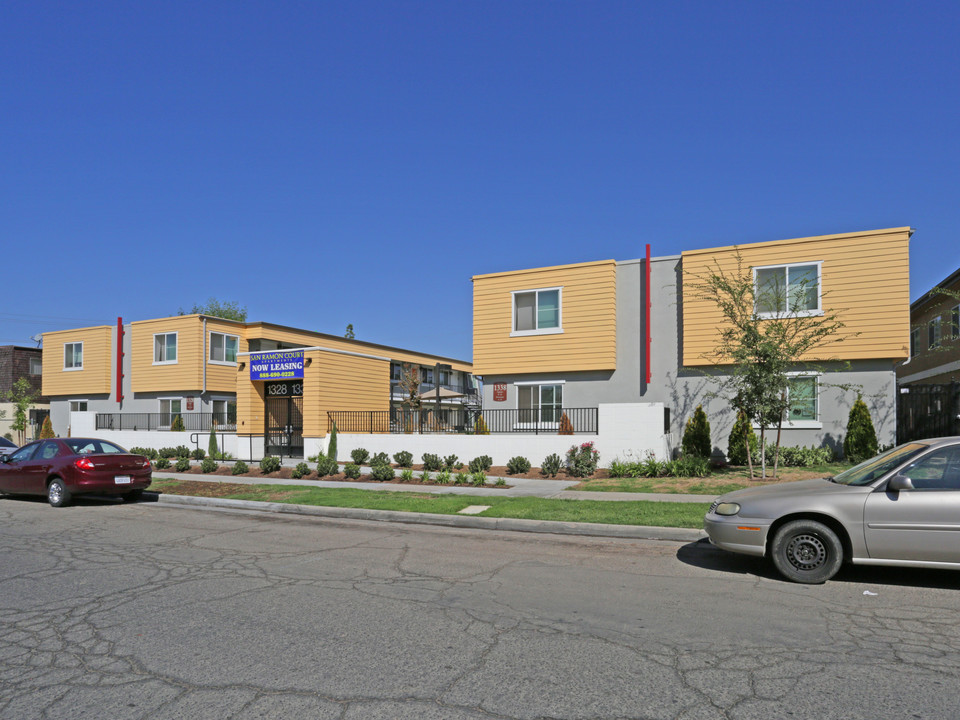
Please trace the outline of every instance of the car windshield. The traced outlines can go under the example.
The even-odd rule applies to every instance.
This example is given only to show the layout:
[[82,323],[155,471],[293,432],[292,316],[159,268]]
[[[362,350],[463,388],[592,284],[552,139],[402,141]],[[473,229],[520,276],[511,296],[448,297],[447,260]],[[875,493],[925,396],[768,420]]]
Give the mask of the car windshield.
[[836,475],[832,480],[837,483],[847,485],[858,486],[867,485],[928,448],[926,444],[910,443],[893,448]]

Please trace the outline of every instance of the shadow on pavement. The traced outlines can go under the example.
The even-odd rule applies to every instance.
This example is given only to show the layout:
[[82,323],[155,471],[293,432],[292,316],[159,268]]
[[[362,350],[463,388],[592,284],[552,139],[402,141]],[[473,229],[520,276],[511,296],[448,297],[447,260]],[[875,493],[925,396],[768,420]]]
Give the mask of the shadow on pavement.
[[[938,589],[957,589],[960,585],[960,571],[912,568],[878,567],[846,564],[829,583],[852,583],[866,585],[895,587],[904,586]],[[679,561],[691,566],[720,573],[747,575],[788,583],[775,569],[768,559],[728,552],[717,548],[705,538],[698,541],[681,546],[676,556]]]

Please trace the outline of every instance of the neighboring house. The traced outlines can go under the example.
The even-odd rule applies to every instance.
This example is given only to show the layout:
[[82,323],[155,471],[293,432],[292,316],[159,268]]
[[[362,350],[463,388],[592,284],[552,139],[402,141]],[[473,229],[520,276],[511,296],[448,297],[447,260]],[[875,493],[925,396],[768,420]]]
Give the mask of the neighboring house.
[[21,378],[27,378],[36,396],[28,417],[28,426],[25,433],[26,439],[33,439],[49,408],[47,398],[42,395],[42,349],[17,346],[0,346],[0,410],[4,416],[0,420],[0,435],[11,434],[16,440],[16,433],[11,428],[16,407],[13,403],[8,401],[8,394],[12,391],[14,383]]
[[[185,315],[129,323],[44,333],[43,390],[49,397],[54,431],[62,435],[70,432],[72,412],[96,412],[96,429],[207,432],[214,426],[220,431],[235,432],[246,451],[243,457],[258,457],[266,453],[300,457],[316,454],[328,432],[328,411],[389,412],[394,399],[390,384],[393,367],[406,363],[425,368],[442,367],[448,400],[469,395],[454,390],[473,388],[470,363],[331,335],[262,322],[238,322],[200,315]],[[285,366],[275,372],[261,372],[261,367],[273,361]]]
[[921,384],[942,384],[960,381],[960,268],[910,305],[910,319],[911,327],[909,360],[897,367],[897,383],[902,386]]
[[697,405],[702,403],[710,421],[715,451],[725,452],[734,416],[728,402],[711,394],[724,370],[710,359],[723,319],[715,305],[685,293],[693,278],[717,267],[735,269],[737,252],[758,282],[776,282],[787,288],[805,287],[810,292],[806,312],[820,315],[826,306],[846,325],[837,341],[829,342],[794,367],[789,392],[793,400],[782,438],[784,445],[841,445],[849,412],[859,390],[865,396],[881,443],[893,443],[895,426],[895,365],[907,358],[909,335],[909,227],[686,251],[677,256],[621,261],[608,260],[474,276],[474,372],[483,378],[483,416],[510,411],[518,426],[536,424],[549,433],[567,415],[575,430],[590,417],[588,411],[603,403],[665,403],[665,428],[677,438]]

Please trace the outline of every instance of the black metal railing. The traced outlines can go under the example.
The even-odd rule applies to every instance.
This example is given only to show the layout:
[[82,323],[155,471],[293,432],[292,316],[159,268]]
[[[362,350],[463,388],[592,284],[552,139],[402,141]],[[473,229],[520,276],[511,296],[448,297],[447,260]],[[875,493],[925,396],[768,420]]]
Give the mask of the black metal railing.
[[96,430],[168,431],[209,431],[213,426],[218,431],[232,432],[236,430],[236,420],[222,413],[96,413]]
[[[470,386],[463,383],[454,383],[442,383],[439,387],[466,396],[472,396],[478,394],[478,389],[474,386]],[[424,382],[419,385],[418,392],[426,402],[429,398],[430,393],[434,392],[437,386],[435,383]],[[404,391],[397,380],[391,380],[391,392],[396,395],[403,395]]]
[[426,406],[420,410],[410,410],[399,408],[381,411],[328,411],[328,421],[336,424],[338,432],[382,434],[391,433],[438,434],[497,434],[514,433],[537,434],[562,434],[598,434],[598,408],[504,409],[483,410],[463,408],[442,408],[438,411],[433,407]]
[[904,443],[919,439],[955,435],[960,434],[960,383],[955,382],[948,384],[927,384],[907,385],[901,388],[897,401],[897,443]]

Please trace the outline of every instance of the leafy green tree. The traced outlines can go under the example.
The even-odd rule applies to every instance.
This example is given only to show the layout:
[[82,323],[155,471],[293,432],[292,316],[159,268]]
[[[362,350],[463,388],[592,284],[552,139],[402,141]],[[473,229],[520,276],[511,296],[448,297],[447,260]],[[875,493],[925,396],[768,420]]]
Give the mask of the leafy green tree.
[[878,451],[878,443],[874,427],[869,410],[859,394],[849,413],[846,435],[843,446],[845,458],[855,463],[859,463],[876,455]]
[[219,456],[219,450],[215,430],[215,423],[212,423],[208,443],[208,456],[215,459]]
[[712,453],[712,443],[710,435],[710,425],[702,405],[698,405],[693,415],[687,421],[681,442],[683,455],[689,457],[709,458]]
[[757,449],[757,437],[749,420],[743,410],[738,410],[736,420],[729,436],[727,458],[730,463],[736,465],[750,465],[752,477],[752,458]]
[[818,289],[803,282],[793,288],[788,297],[786,288],[775,286],[756,288],[753,272],[737,250],[735,270],[724,269],[717,260],[704,274],[690,276],[690,283],[684,283],[692,297],[707,301],[716,306],[723,318],[714,347],[702,356],[726,373],[714,379],[720,384],[715,394],[725,397],[733,407],[742,409],[748,419],[760,426],[761,477],[766,477],[766,429],[777,428],[773,473],[775,477],[783,420],[789,408],[788,373],[793,369],[810,365],[803,359],[824,344],[836,340],[845,326],[834,311],[827,308],[822,302],[828,293],[820,293],[823,311],[815,316],[806,311],[805,304],[809,293]]
[[222,302],[211,296],[207,301],[207,303],[202,305],[194,304],[190,310],[186,311],[181,307],[178,311],[178,315],[194,314],[198,314],[230,320],[245,322],[247,318],[247,310],[246,306],[241,306],[237,301],[226,301]]
[[28,421],[28,412],[37,395],[26,377],[20,377],[13,385],[11,390],[7,395],[8,400],[14,405],[13,420],[11,424],[11,430],[17,433],[18,444],[23,445],[25,441],[25,433]]

